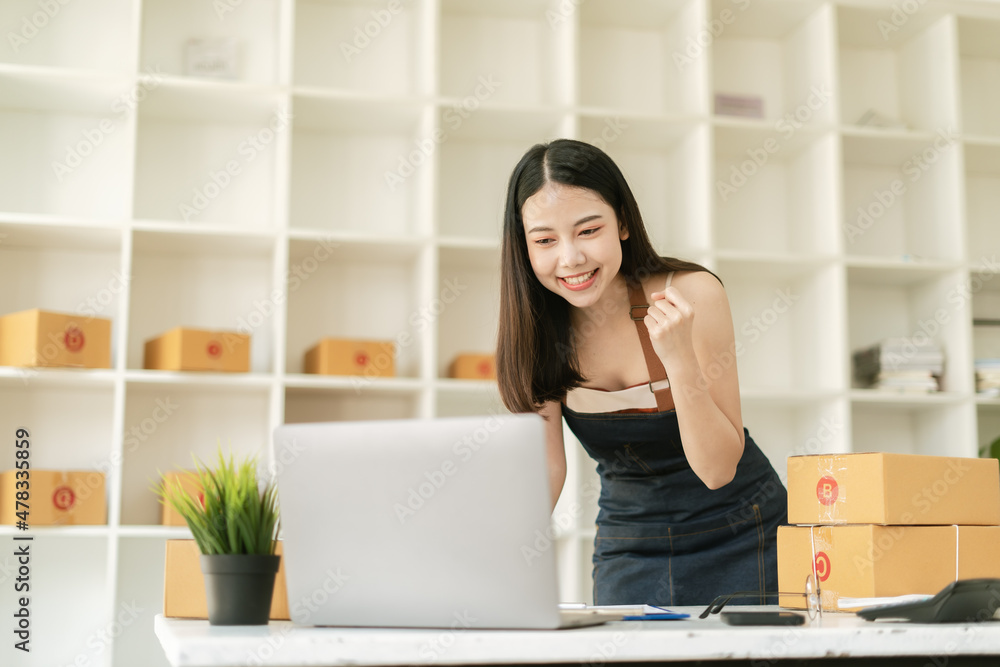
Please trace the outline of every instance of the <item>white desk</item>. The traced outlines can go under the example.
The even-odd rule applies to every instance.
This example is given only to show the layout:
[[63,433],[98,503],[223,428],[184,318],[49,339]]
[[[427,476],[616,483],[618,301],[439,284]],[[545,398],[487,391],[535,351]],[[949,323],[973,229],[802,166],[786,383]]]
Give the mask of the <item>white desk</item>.
[[[515,664],[570,663],[587,667],[619,662],[673,662],[693,660],[721,660],[750,661],[754,665],[770,665],[784,659],[913,657],[916,665],[959,665],[969,656],[1000,656],[1000,622],[973,624],[924,624],[867,622],[852,614],[825,614],[821,626],[735,628],[724,624],[716,616],[703,620],[696,618],[703,608],[679,608],[693,614],[688,621],[615,622],[587,628],[555,631],[510,631],[320,628],[301,628],[284,621],[256,627],[212,627],[205,621],[170,619],[157,615],[154,629],[173,667],[216,667],[259,665],[292,667],[325,665],[474,664]],[[1000,664],[1000,657],[988,661],[974,660],[974,664]]]

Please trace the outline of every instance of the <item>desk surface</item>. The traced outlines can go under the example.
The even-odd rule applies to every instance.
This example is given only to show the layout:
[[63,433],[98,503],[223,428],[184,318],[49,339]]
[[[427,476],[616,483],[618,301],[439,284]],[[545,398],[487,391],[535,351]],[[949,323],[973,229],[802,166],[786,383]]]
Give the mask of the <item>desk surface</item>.
[[821,625],[736,627],[723,624],[717,616],[702,620],[695,617],[703,608],[677,608],[694,614],[688,621],[617,621],[593,627],[553,631],[503,631],[295,627],[291,622],[272,622],[266,627],[213,627],[203,621],[155,617],[155,631],[173,667],[220,667],[234,665],[304,666],[309,665],[487,664],[575,663],[594,666],[617,662],[669,662],[689,660],[738,660],[773,661],[785,659],[910,656],[914,657],[1000,655],[1000,623],[960,624],[917,624],[897,622],[867,622],[853,614],[825,613]]

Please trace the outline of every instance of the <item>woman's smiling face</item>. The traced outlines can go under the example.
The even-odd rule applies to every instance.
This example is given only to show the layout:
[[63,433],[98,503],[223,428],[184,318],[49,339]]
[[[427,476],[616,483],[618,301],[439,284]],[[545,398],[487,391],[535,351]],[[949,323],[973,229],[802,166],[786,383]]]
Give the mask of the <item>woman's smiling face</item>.
[[566,299],[574,307],[587,308],[596,304],[605,296],[610,285],[618,281],[622,258],[621,242],[629,236],[620,224],[614,210],[595,192],[588,189],[549,182],[527,200],[521,210],[530,261],[534,274],[544,287]]

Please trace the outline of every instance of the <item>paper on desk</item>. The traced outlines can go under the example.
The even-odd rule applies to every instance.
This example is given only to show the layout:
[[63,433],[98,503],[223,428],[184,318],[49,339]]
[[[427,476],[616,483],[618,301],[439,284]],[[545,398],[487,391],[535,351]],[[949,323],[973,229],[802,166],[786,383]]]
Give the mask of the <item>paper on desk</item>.
[[581,603],[561,603],[559,606],[561,610],[590,611],[628,618],[648,617],[653,618],[685,618],[689,615],[675,612],[671,609],[652,605],[588,605]]
[[838,607],[841,609],[852,609],[912,602],[917,602],[929,599],[933,595],[921,594],[911,594],[906,595],[887,597],[840,597],[838,601]]

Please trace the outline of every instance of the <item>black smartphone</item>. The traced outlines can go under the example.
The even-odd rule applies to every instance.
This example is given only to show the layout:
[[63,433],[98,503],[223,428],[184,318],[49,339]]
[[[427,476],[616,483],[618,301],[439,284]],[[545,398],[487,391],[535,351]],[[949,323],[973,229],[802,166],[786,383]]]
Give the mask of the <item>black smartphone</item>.
[[798,613],[786,611],[722,611],[720,615],[722,622],[731,625],[747,626],[756,625],[802,625],[806,622],[804,615]]

